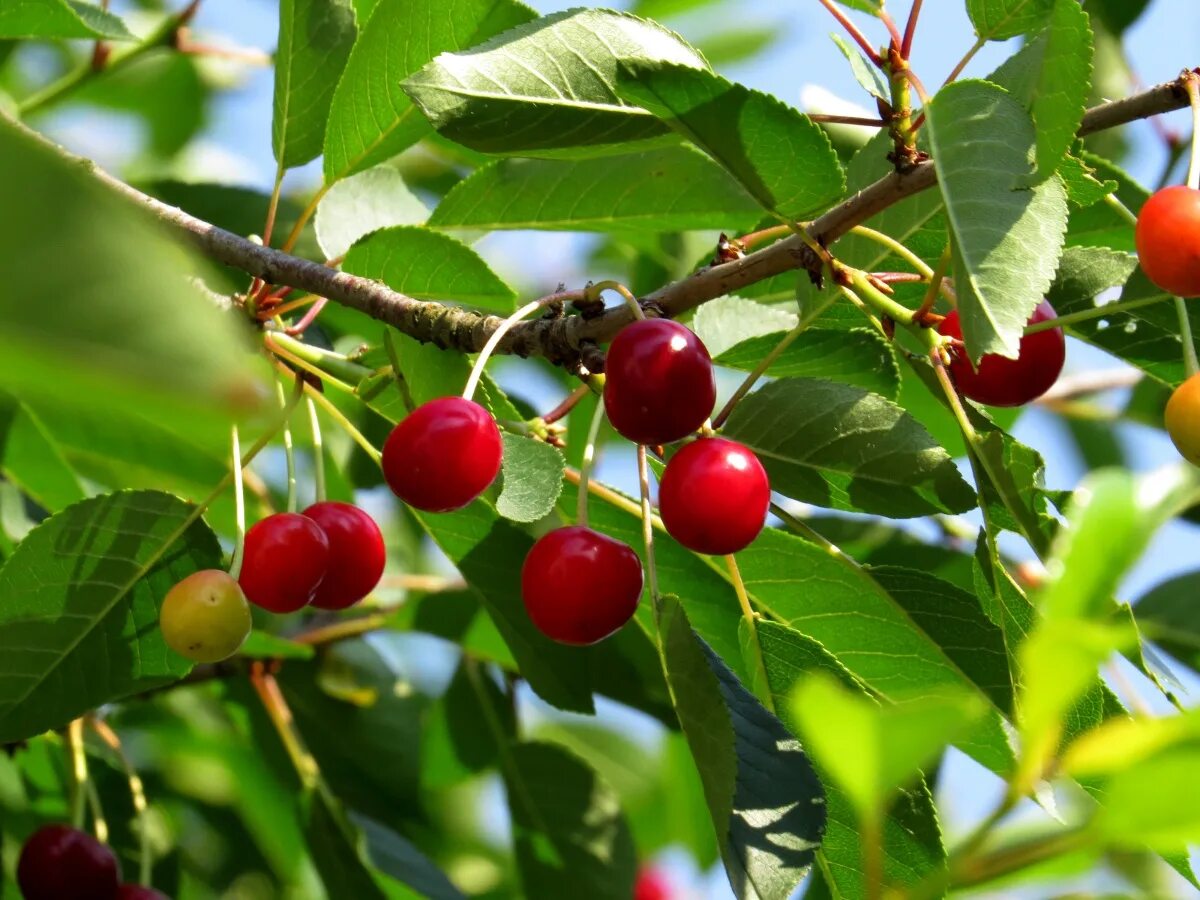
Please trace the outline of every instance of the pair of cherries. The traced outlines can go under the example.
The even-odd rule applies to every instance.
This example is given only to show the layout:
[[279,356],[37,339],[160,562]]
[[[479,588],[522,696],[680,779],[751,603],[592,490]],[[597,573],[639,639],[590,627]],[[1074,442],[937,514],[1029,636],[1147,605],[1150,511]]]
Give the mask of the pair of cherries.
[[[606,357],[605,411],[616,432],[636,443],[655,446],[677,442],[700,429],[711,413],[717,396],[712,360],[702,341],[686,327],[668,319],[643,319],[624,328],[613,341]],[[633,616],[642,592],[644,572],[633,548],[585,526],[576,525],[553,530],[535,542],[522,568],[522,592],[527,611],[537,628],[555,641],[577,645],[592,644],[614,633]],[[659,509],[666,531],[683,546],[700,553],[725,555],[746,548],[764,527],[770,496],[768,477],[757,457],[743,445],[721,437],[701,437],[678,450],[668,461],[659,488]]]
[[165,895],[151,888],[134,884],[121,884],[120,865],[111,849],[86,833],[70,827],[56,824],[42,827],[27,840],[20,854],[17,870],[17,882],[25,900],[168,900]]
[[333,501],[314,503],[301,513],[278,513],[263,519],[250,528],[245,537],[244,555],[239,584],[250,602],[273,613],[291,613],[310,605],[323,610],[343,610],[360,601],[375,588],[383,574],[386,556],[382,535],[376,523],[365,511],[351,504]]

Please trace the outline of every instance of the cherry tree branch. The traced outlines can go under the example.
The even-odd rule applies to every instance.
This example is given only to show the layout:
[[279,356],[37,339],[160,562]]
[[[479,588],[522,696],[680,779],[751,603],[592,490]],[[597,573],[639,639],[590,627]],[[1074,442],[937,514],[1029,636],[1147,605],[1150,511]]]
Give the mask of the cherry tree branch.
[[[56,151],[85,168],[113,190],[148,210],[162,223],[182,236],[204,255],[273,284],[285,285],[325,297],[390,325],[420,341],[461,352],[478,352],[504,319],[438,303],[417,300],[371,280],[356,276],[255,243],[142,193],[102,170],[94,163],[53,146]],[[708,267],[641,298],[641,304],[664,316],[676,316],[706,302],[784,272],[805,269],[817,275],[822,263],[799,235],[795,235],[732,261]],[[610,341],[634,316],[625,305],[596,315],[552,315],[512,327],[497,347],[498,353],[543,357],[555,363],[572,366],[584,360],[596,367],[599,358],[594,346]],[[855,227],[893,205],[936,184],[934,163],[923,161],[902,173],[893,171],[807,225],[808,236],[826,247]],[[1187,106],[1188,96],[1180,81],[1161,84],[1133,96],[1094,107],[1084,115],[1080,136]],[[26,128],[46,144],[49,140]]]

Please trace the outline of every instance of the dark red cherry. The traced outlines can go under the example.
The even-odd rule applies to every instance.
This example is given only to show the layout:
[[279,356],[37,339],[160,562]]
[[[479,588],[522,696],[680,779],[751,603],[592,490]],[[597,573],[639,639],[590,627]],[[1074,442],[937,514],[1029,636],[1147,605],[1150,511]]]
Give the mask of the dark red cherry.
[[698,429],[711,414],[716,399],[715,380],[711,358],[703,343],[690,329],[669,319],[654,318],[637,321],[624,328],[612,342],[606,356],[604,398],[606,413],[615,430],[628,439],[640,444],[658,445],[680,440]]
[[643,574],[639,557],[629,546],[585,526],[569,526],[549,532],[536,542],[525,559],[522,570],[522,593],[526,609],[535,626],[548,637],[564,644],[587,645],[602,640],[621,628],[635,613],[642,590]]
[[654,868],[646,867],[639,871],[635,885],[633,900],[671,900],[673,893],[671,886],[664,873]]
[[464,507],[480,495],[495,479],[500,469],[502,457],[502,443],[499,430],[492,416],[478,403],[459,397],[445,397],[430,401],[417,408],[394,428],[383,446],[382,467],[385,478],[393,492],[406,503],[418,509],[431,512],[446,512]]
[[85,833],[65,825],[49,825],[38,830],[26,842],[20,854],[17,870],[17,881],[25,900],[68,900],[74,898],[93,900],[115,900],[120,879],[118,862],[110,849]]
[[171,900],[166,895],[152,888],[140,885],[130,884],[123,884],[120,888],[115,900]]
[[1200,191],[1183,185],[1175,185],[1159,190],[1144,204],[1139,214],[1135,230],[1135,243],[1141,267],[1153,283],[1168,293],[1185,297],[1200,297]]
[[340,502],[328,501],[314,504],[303,511],[303,515],[315,521],[325,533],[330,547],[328,569],[311,603],[315,607],[331,610],[345,609],[367,596],[379,582],[385,566],[386,554],[382,535],[377,525],[370,515],[354,505]]
[[250,602],[271,612],[288,613],[297,611],[312,601],[328,569],[330,554],[330,545],[326,534],[313,519],[294,513],[279,513],[260,520],[246,533],[243,563],[238,582]]
[[[1042,395],[1054,384],[1062,370],[1065,358],[1065,339],[1060,327],[1022,336],[1019,345],[1019,354],[1016,360],[992,354],[982,356],[978,369],[973,368],[967,354],[961,350],[951,353],[950,371],[960,392],[968,398],[987,405],[1012,407],[1023,405]],[[962,331],[957,311],[953,311],[938,325],[941,334],[962,339]],[[1043,300],[1028,320],[1028,324],[1055,319],[1056,313],[1050,304]]]
[[669,459],[659,486],[659,507],[664,526],[670,535],[682,545],[696,552],[718,555],[730,554],[745,548],[758,536],[764,525],[770,500],[770,488],[767,474],[755,454],[738,442],[718,437],[700,439],[684,446]]

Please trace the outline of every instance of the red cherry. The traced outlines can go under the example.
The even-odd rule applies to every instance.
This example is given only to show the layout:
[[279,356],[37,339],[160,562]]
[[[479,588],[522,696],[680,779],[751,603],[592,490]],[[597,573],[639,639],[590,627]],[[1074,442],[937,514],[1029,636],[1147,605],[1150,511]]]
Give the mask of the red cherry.
[[1185,297],[1200,297],[1200,191],[1180,184],[1159,190],[1144,204],[1139,214],[1135,230],[1135,242],[1141,267],[1153,283],[1168,293]]
[[530,550],[522,567],[522,594],[527,611],[535,626],[548,637],[564,644],[583,645],[595,643],[614,633],[634,615],[642,592],[643,574],[639,557],[629,546],[585,526],[558,528],[541,537]]
[[683,546],[700,553],[723,555],[736,552],[751,544],[763,528],[770,500],[770,488],[767,474],[755,454],[739,443],[723,438],[701,438],[686,445],[671,457],[664,472],[659,489],[659,508],[667,532]]
[[315,607],[331,610],[345,609],[362,599],[378,584],[384,570],[386,555],[382,534],[374,520],[366,512],[351,504],[329,501],[314,504],[303,511],[303,515],[315,521],[326,535],[330,548],[328,569],[311,603]]
[[633,900],[669,900],[673,895],[672,887],[663,872],[650,867],[644,867],[639,872],[635,884]]
[[166,895],[152,888],[140,885],[132,884],[122,884],[116,896],[116,900],[170,900]]
[[[1054,328],[1021,337],[1018,356],[1015,360],[992,354],[983,355],[978,370],[973,368],[965,352],[954,352],[951,356],[950,371],[959,390],[966,397],[986,405],[1013,407],[1023,405],[1042,395],[1055,383],[1063,367],[1065,356],[1065,340],[1061,328]],[[940,334],[962,339],[962,331],[957,311],[953,311],[939,325]],[[1056,313],[1050,304],[1043,300],[1028,320],[1028,324],[1055,319]]]
[[316,522],[305,516],[294,513],[279,513],[260,520],[246,533],[243,562],[239,581],[248,601],[274,613],[288,613],[297,611],[312,601],[329,566],[330,544],[326,534]]
[[500,469],[502,454],[502,443],[499,430],[492,416],[481,405],[460,397],[444,397],[422,404],[395,427],[384,444],[382,462],[384,476],[392,491],[408,505],[428,512],[446,512],[464,507],[480,495],[495,479]]
[[716,399],[715,380],[711,358],[705,346],[690,329],[669,319],[654,318],[636,321],[622,330],[611,343],[606,357],[604,399],[606,413],[615,430],[628,439],[640,444],[658,445],[677,441],[697,430],[710,415]]
[[118,862],[110,849],[82,831],[63,825],[49,825],[38,830],[26,842],[21,852],[17,869],[17,881],[25,900],[66,900],[70,898],[87,898],[91,900],[113,900],[116,896],[120,879]]

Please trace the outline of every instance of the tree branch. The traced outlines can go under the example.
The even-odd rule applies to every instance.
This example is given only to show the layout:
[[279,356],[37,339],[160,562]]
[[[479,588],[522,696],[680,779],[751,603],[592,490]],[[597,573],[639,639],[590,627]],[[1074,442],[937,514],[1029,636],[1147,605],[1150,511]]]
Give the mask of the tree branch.
[[[325,297],[388,324],[418,340],[461,352],[478,352],[503,319],[456,307],[414,299],[369,279],[359,277],[255,243],[159,201],[116,179],[88,160],[54,148],[93,173],[99,180],[155,215],[164,224],[178,232],[206,256],[274,284],[285,285]],[[665,316],[676,316],[706,302],[781,273],[802,268],[819,274],[822,264],[799,236],[792,236],[736,260],[708,267],[661,288],[640,300]],[[552,316],[517,325],[502,340],[496,352],[526,356],[539,356],[568,367],[586,359],[596,365],[595,345],[610,341],[633,317],[624,305],[595,316]],[[932,162],[923,162],[902,173],[892,172],[819,217],[806,228],[810,237],[827,246],[859,224],[908,197],[934,186],[937,174]],[[1161,84],[1133,96],[1094,107],[1086,113],[1079,131],[1080,136],[1187,106],[1187,94],[1180,81]]]

